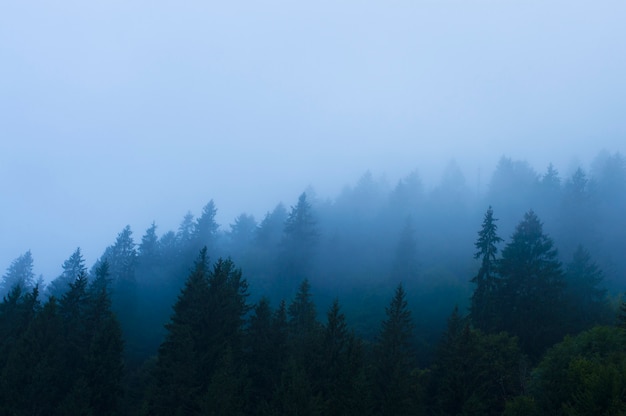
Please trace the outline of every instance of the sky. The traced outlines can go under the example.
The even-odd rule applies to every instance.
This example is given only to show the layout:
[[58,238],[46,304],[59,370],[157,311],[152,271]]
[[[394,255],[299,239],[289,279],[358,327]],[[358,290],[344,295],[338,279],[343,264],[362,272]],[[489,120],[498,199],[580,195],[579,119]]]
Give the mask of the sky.
[[527,160],[541,172],[551,161],[564,173],[576,163],[586,163],[601,150],[626,153],[626,1],[350,1],[194,1],[94,0],[0,1],[0,274],[19,255],[30,249],[35,260],[35,272],[49,280],[60,274],[63,261],[80,245],[90,267],[126,224],[131,225],[137,242],[153,220],[161,233],[176,228],[187,210],[197,215],[211,198],[218,208],[217,220],[225,229],[242,212],[252,213],[259,220],[280,201],[289,207],[309,185],[321,196],[333,197],[368,170],[394,181],[416,169],[427,183],[434,183],[450,160],[455,160],[470,177],[480,171],[485,178],[502,155]]

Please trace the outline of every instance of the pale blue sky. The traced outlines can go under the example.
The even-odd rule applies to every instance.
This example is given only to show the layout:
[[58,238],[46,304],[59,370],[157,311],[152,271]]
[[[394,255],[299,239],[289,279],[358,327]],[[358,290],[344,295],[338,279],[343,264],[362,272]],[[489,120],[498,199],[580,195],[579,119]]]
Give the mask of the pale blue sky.
[[97,1],[6,1],[0,2],[0,270],[3,274],[12,259],[31,248],[38,272],[52,279],[76,246],[81,246],[90,265],[126,224],[131,224],[137,240],[154,219],[162,232],[176,227],[187,209],[197,214],[211,197],[217,202],[219,223],[227,226],[237,214],[247,210],[258,218],[280,201],[293,205],[299,193],[311,184],[321,196],[333,196],[367,169],[392,181],[416,168],[429,181],[434,181],[452,157],[472,176],[478,168],[489,171],[502,154],[527,159],[541,171],[551,160],[563,172],[574,159],[585,162],[602,149],[626,152],[626,1],[403,1],[229,2]]

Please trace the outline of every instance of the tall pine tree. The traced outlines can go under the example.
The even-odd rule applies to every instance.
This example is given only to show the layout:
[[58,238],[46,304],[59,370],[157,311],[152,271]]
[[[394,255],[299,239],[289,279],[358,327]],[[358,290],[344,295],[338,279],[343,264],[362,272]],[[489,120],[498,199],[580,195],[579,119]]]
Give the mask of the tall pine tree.
[[497,245],[503,241],[497,234],[496,220],[493,216],[493,210],[490,206],[485,214],[481,230],[478,233],[478,238],[475,244],[476,250],[474,258],[480,260],[481,264],[478,273],[471,280],[475,287],[471,300],[470,313],[471,319],[474,325],[478,328],[487,331],[493,330],[496,326],[498,319],[495,308],[495,299],[497,286],[498,282],[497,277],[497,261],[496,257],[498,250]]

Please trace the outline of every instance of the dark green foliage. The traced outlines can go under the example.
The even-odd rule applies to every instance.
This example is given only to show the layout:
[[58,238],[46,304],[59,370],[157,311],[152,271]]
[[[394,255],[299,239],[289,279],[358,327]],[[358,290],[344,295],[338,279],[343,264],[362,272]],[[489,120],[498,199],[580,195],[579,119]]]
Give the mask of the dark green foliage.
[[[289,306],[287,313],[288,315],[288,346],[290,355],[294,360],[294,365],[298,366],[298,372],[302,369],[307,380],[314,381],[319,373],[319,359],[322,336],[322,328],[316,317],[316,308],[311,295],[309,282],[305,279],[301,284],[297,293],[294,299]],[[317,386],[314,386],[314,392],[317,393]]]
[[574,337],[567,337],[560,343],[550,349],[533,373],[530,388],[540,414],[561,415],[617,415],[626,413],[626,349],[626,333],[618,328],[610,327],[595,327]]
[[572,261],[567,265],[565,277],[567,282],[566,297],[568,304],[568,314],[569,326],[571,333],[577,333],[598,324],[607,324],[612,320],[610,308],[608,304],[606,290],[601,287],[604,277],[597,264],[591,260],[591,256],[588,251],[579,245],[573,255]]
[[497,234],[496,220],[493,216],[493,211],[490,206],[484,217],[482,227],[478,234],[478,238],[475,244],[477,250],[473,257],[481,261],[480,269],[471,281],[475,286],[471,301],[470,312],[472,323],[481,330],[490,331],[496,328],[499,317],[496,308],[496,299],[498,286],[497,267],[497,261],[496,256],[498,251],[497,246],[502,240]]
[[386,415],[401,415],[410,414],[414,404],[411,396],[413,380],[412,371],[416,366],[413,339],[413,325],[410,311],[407,304],[406,297],[403,287],[399,284],[389,305],[386,309],[386,318],[382,323],[380,333],[374,351],[374,370],[372,382],[372,390],[373,410],[375,414]]
[[28,326],[26,331],[9,354],[7,363],[2,374],[2,385],[0,391],[0,401],[4,405],[2,414],[49,415],[53,413],[51,405],[58,403],[64,395],[63,387],[59,382],[59,371],[65,371],[64,352],[64,344],[62,324],[55,299],[51,298]]
[[[98,293],[87,290],[87,276],[82,271],[69,286],[59,303],[52,295],[40,311],[38,304],[36,287],[32,294],[21,296],[14,302],[15,291],[3,304],[2,316],[22,323],[25,330],[17,335],[13,343],[3,340],[2,345],[7,361],[2,365],[3,384],[0,389],[0,403],[4,403],[1,414],[50,415],[83,414],[114,415],[119,414],[119,398],[121,394],[122,360],[122,335],[117,321],[110,311],[110,302],[105,288]],[[26,312],[29,317],[26,322],[19,316]]]
[[[232,363],[240,363],[242,343],[243,318],[247,312],[246,297],[247,284],[241,277],[241,273],[230,260],[218,260],[210,273],[208,269],[208,260],[205,247],[201,252],[194,270],[188,278],[176,304],[170,322],[166,325],[167,337],[159,349],[157,365],[155,372],[155,383],[149,399],[149,414],[196,414],[217,399],[215,385],[221,377],[226,377],[231,386],[238,386],[241,369]],[[225,401],[220,408],[225,411],[229,405]],[[231,401],[241,400],[233,397]]]
[[521,380],[525,374],[520,374],[520,365],[522,357],[516,341],[505,333],[486,335],[479,331],[471,328],[467,319],[461,317],[456,307],[448,322],[448,327],[442,338],[431,373],[431,409],[433,414],[448,415],[500,415],[504,409],[506,400],[522,392]]
[[327,314],[327,322],[324,328],[323,340],[321,348],[319,384],[322,401],[323,415],[363,415],[366,410],[367,399],[364,366],[364,353],[362,344],[353,333],[349,331],[345,320],[345,316],[340,310],[339,302],[335,299]]
[[150,397],[149,414],[154,415],[176,415],[191,414],[199,412],[201,398],[208,385],[207,376],[200,369],[203,363],[199,354],[207,348],[207,344],[204,323],[206,319],[206,306],[209,300],[208,269],[208,261],[206,250],[202,250],[199,258],[196,262],[195,268],[188,278],[173,308],[174,312],[167,326],[167,337],[159,349],[157,365],[155,373],[155,385]]
[[542,224],[534,212],[530,210],[518,225],[510,241],[503,250],[498,270],[501,278],[496,298],[499,305],[497,310],[502,322],[497,328],[518,337],[522,351],[536,359],[548,347],[561,339],[565,332],[563,309],[565,305],[564,294],[565,285],[560,262],[552,240],[543,233]]
[[39,290],[37,286],[29,292],[25,292],[21,286],[17,285],[4,297],[0,307],[0,368],[3,368],[7,358],[13,348],[27,328],[37,312],[39,308]]
[[294,359],[289,359],[282,374],[280,385],[276,391],[270,407],[266,413],[273,415],[293,415],[314,416],[322,414],[321,409],[320,398],[314,393],[314,389],[306,372],[301,366],[296,363]]
[[282,361],[284,357],[286,338],[283,342],[282,349],[280,344],[276,345],[277,335],[274,331],[274,323],[268,298],[262,298],[254,308],[254,313],[250,318],[245,340],[246,363],[250,380],[250,397],[251,412],[257,413],[270,402],[274,391],[278,385],[282,368]]

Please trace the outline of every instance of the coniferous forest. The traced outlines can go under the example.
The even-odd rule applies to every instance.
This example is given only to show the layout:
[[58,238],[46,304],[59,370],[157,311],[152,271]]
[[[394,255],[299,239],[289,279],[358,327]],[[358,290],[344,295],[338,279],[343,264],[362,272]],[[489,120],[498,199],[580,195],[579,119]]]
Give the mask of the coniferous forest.
[[526,162],[502,157],[483,190],[475,188],[454,163],[448,165],[438,186],[425,187],[416,171],[393,184],[368,172],[333,199],[321,199],[309,188],[289,205],[279,204],[259,220],[244,212],[227,225],[216,223],[217,206],[211,199],[197,214],[185,213],[177,230],[162,230],[154,223],[146,230],[122,229],[94,265],[87,265],[79,247],[62,261],[62,273],[50,280],[37,279],[33,271],[34,259],[29,250],[9,264],[0,282],[0,415],[584,415],[626,415],[626,181],[626,159],[618,153],[600,153],[590,166],[562,174],[551,165],[539,173]]

